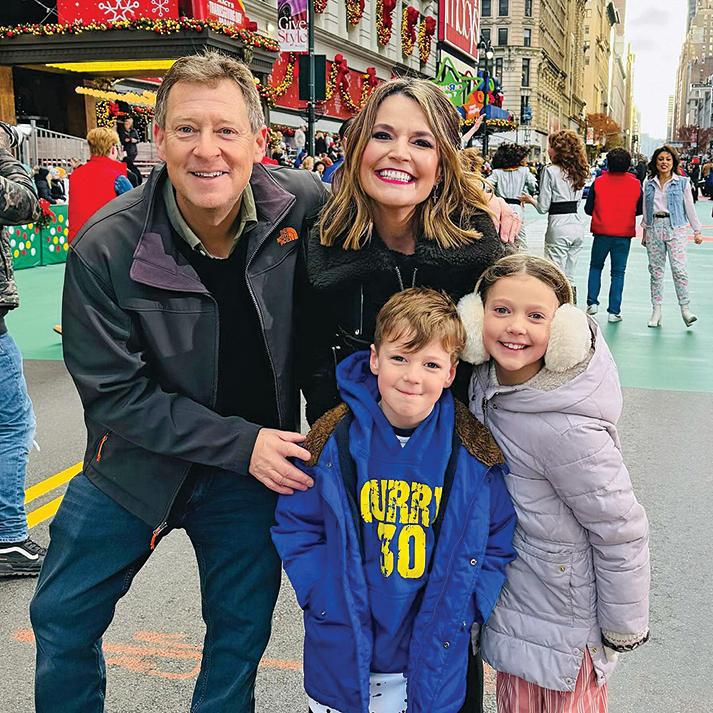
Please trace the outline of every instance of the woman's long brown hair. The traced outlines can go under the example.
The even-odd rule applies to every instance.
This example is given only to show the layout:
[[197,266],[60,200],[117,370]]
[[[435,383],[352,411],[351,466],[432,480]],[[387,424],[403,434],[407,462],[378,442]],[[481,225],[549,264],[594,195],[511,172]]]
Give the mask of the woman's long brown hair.
[[549,143],[556,153],[553,163],[561,168],[564,175],[570,182],[575,190],[581,190],[591,175],[584,145],[580,136],[571,130],[562,130],[549,135]]

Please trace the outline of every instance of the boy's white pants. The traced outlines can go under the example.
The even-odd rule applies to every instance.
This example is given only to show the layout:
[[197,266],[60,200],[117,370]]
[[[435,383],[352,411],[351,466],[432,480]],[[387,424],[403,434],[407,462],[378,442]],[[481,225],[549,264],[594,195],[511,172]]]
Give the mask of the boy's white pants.
[[[381,673],[370,673],[370,698],[369,709],[370,713],[405,713],[407,708],[406,697],[407,680],[402,673],[385,674]],[[341,713],[337,710],[323,705],[308,697],[309,708],[312,713]]]

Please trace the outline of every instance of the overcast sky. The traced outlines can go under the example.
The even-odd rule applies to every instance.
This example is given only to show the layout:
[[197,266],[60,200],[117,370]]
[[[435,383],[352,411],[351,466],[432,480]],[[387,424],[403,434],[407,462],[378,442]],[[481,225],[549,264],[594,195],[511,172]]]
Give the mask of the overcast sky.
[[635,102],[641,114],[642,132],[663,140],[666,135],[667,105],[669,95],[674,94],[675,80],[680,51],[685,35],[687,0],[627,0],[626,19],[626,35],[636,56],[634,79]]

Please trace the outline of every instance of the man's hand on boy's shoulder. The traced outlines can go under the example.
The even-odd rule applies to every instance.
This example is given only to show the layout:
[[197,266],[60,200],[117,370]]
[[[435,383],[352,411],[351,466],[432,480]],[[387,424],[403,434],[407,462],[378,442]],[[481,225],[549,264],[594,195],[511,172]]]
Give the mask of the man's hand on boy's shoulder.
[[298,433],[266,428],[262,428],[258,433],[253,450],[248,470],[250,474],[271,490],[283,495],[291,495],[296,490],[304,491],[313,486],[314,481],[290,462],[288,458],[297,458],[304,461],[310,461],[311,453],[297,444],[304,442],[305,436]]

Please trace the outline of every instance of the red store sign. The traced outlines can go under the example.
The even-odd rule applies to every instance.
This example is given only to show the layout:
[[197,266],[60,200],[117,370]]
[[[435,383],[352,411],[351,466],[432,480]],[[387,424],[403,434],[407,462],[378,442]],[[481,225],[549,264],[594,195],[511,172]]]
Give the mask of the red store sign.
[[246,15],[244,6],[241,0],[191,0],[192,12],[192,18],[203,20],[208,19],[225,24],[242,28],[246,27],[248,20]]
[[477,46],[480,34],[479,0],[439,0],[438,7],[438,40],[445,43],[453,48],[475,60],[479,57]]
[[113,23],[121,21],[134,21],[145,17],[153,20],[178,19],[178,0],[57,0],[58,21],[63,24],[78,22],[85,24],[92,22],[107,23]]

